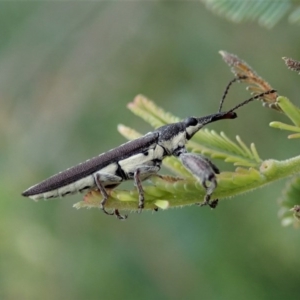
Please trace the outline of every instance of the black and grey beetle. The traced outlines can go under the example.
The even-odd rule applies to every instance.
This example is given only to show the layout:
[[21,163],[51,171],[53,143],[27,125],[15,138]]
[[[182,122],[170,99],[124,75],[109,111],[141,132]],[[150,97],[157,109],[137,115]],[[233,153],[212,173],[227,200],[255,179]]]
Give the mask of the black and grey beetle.
[[144,194],[141,182],[146,179],[155,174],[160,170],[163,159],[168,156],[173,156],[178,157],[186,168],[199,180],[206,191],[206,194],[202,205],[216,206],[217,200],[210,200],[211,196],[217,185],[216,174],[220,173],[217,167],[209,160],[201,155],[197,155],[187,152],[185,145],[189,139],[205,125],[219,120],[228,119],[233,119],[237,117],[235,110],[239,107],[251,101],[262,97],[267,94],[276,92],[271,90],[251,98],[241,103],[229,111],[221,112],[222,104],[229,87],[233,82],[245,78],[236,78],[231,81],[226,90],[223,97],[220,108],[218,113],[212,114],[201,118],[195,117],[189,117],[180,122],[166,125],[146,134],[142,137],[128,142],[120,146],[59,173],[29,188],[21,194],[24,196],[29,197],[35,200],[62,197],[66,195],[96,189],[100,191],[103,197],[100,207],[106,214],[115,215],[120,219],[127,217],[121,216],[117,209],[109,213],[105,208],[105,204],[108,198],[106,189],[110,189],[114,188],[124,181],[129,180],[133,180],[139,194],[139,198],[138,207],[140,211],[144,208]]

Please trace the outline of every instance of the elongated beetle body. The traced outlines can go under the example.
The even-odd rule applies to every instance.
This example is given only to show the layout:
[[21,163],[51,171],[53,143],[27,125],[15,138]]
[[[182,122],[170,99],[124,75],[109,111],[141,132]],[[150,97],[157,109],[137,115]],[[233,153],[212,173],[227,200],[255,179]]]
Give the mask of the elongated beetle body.
[[[120,219],[127,218],[119,214],[116,209],[112,212],[108,212],[105,208],[105,204],[108,198],[106,189],[110,189],[114,188],[124,181],[129,180],[133,180],[139,194],[139,198],[138,207],[140,211],[144,208],[144,194],[141,182],[146,179],[155,174],[160,170],[163,159],[168,156],[174,156],[179,158],[183,164],[201,183],[206,190],[206,195],[202,205],[209,205],[215,208],[217,201],[210,201],[211,195],[217,186],[216,175],[220,171],[207,158],[187,152],[185,145],[190,138],[204,126],[208,124],[219,120],[236,118],[237,116],[234,110],[247,103],[262,96],[264,93],[257,96],[250,98],[227,112],[220,112],[200,118],[194,117],[189,117],[180,122],[163,126],[137,139],[128,142],[120,146],[57,174],[29,188],[22,193],[23,196],[29,197],[34,200],[61,197],[79,192],[86,192],[93,189],[98,189],[103,196],[100,207],[106,214],[115,215]],[[274,92],[273,90],[266,93]]]

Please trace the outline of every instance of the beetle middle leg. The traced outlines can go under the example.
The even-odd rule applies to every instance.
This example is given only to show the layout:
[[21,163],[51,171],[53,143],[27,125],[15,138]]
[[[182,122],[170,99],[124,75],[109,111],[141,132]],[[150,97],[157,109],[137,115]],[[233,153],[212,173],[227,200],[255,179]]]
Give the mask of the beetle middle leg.
[[[216,174],[220,173],[217,167],[209,160],[203,156],[185,152],[179,153],[179,157],[185,167],[198,179],[199,179],[202,185],[206,189],[206,194],[202,203],[200,203],[201,206],[208,205],[212,208],[217,207],[218,199],[211,200],[211,196],[214,191],[217,187]],[[206,184],[209,182],[209,185]]]
[[140,166],[136,168],[134,174],[134,183],[137,188],[139,195],[139,202],[138,206],[139,212],[140,213],[144,207],[144,192],[141,181],[145,179],[152,175],[156,174],[160,169],[160,167],[158,166]]

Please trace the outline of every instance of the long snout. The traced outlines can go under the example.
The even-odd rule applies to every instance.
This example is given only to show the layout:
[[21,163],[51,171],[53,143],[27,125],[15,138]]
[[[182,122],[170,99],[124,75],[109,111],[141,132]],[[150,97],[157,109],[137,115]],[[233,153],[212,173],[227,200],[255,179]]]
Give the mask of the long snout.
[[235,112],[231,111],[227,112],[221,112],[217,113],[207,116],[201,118],[197,118],[198,122],[204,126],[205,125],[219,120],[228,119],[233,119],[237,118],[237,114]]

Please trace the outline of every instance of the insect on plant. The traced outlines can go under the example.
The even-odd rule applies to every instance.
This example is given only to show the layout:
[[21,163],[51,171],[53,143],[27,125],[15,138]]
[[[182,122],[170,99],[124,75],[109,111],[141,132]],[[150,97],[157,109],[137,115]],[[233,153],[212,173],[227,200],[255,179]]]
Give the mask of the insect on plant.
[[210,160],[203,156],[187,152],[185,145],[193,136],[197,132],[204,126],[215,121],[226,119],[233,119],[237,117],[235,110],[240,107],[254,100],[277,91],[270,90],[255,96],[239,104],[228,111],[222,112],[222,105],[230,87],[233,83],[248,78],[245,76],[240,76],[232,80],[227,86],[221,101],[219,111],[216,113],[202,117],[188,117],[182,121],[160,127],[153,131],[141,137],[123,144],[115,148],[57,174],[29,188],[22,193],[23,196],[29,197],[34,200],[61,197],[79,192],[85,192],[96,189],[100,192],[103,198],[101,202],[100,207],[105,214],[110,215],[114,215],[120,219],[124,219],[128,217],[121,215],[116,208],[111,212],[106,210],[105,205],[108,199],[108,194],[107,189],[112,189],[118,186],[122,182],[128,180],[133,180],[139,194],[138,205],[139,213],[144,207],[144,194],[142,182],[158,172],[161,167],[163,159],[168,156],[174,156],[178,158],[187,170],[199,180],[206,191],[205,199],[200,205],[207,205],[213,208],[217,206],[218,199],[211,200],[212,194],[217,187],[217,183],[216,174],[219,174],[219,170]]

